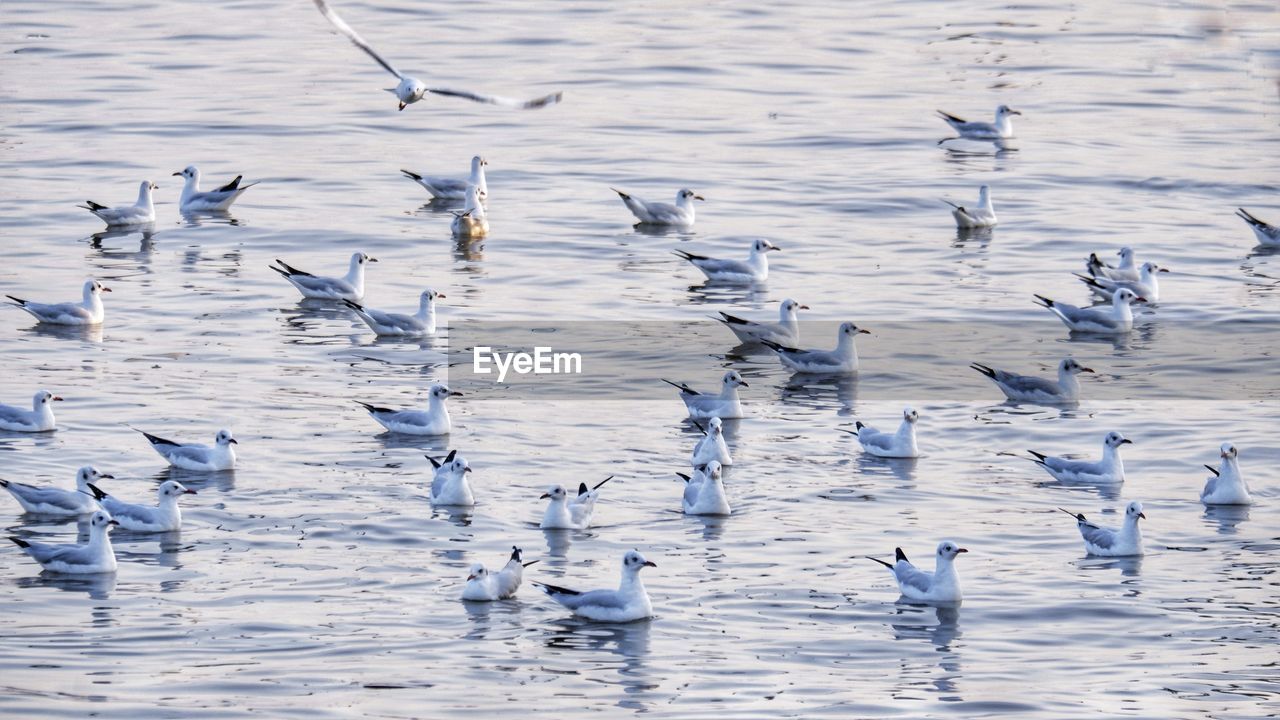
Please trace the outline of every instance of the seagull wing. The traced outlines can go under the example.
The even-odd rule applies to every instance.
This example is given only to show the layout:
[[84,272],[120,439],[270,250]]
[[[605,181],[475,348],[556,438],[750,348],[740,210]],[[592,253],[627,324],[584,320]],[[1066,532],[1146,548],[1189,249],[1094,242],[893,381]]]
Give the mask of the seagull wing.
[[[436,94],[467,99],[478,103],[491,104],[522,109],[535,109],[558,103],[562,98],[562,93],[558,92],[530,100],[521,100],[457,90],[441,88],[428,88],[428,92]],[[363,46],[369,54],[373,54],[367,46]],[[391,69],[385,62],[380,60],[386,68]],[[315,0],[318,4],[323,0]]]
[[399,71],[383,58],[352,28],[329,7],[325,0],[314,0],[316,6],[324,16],[337,30],[343,34],[356,46],[362,50],[372,58],[380,65],[398,78],[403,79],[404,77]]

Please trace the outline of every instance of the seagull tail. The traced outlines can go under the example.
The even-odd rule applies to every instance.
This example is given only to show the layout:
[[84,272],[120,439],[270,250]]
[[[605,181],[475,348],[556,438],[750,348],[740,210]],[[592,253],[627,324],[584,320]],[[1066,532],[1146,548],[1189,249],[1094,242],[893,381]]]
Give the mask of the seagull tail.
[[631,197],[630,195],[614,188],[611,187],[609,188],[619,195],[624,201],[630,199]]
[[671,252],[678,257],[690,261],[694,259],[699,256],[678,249],[676,249]]
[[424,177],[421,175],[405,169],[399,170],[407,177],[416,181],[421,181]]
[[1236,214],[1250,224],[1256,226],[1267,225],[1265,223],[1254,216],[1243,208],[1237,208]]
[[894,569],[894,565],[888,562],[872,556],[862,556],[865,558],[871,560],[880,564],[890,569]]
[[28,301],[9,295],[4,296],[18,305],[17,306],[21,307],[25,307]]
[[1043,465],[1048,456],[1045,454],[1037,452],[1032,450],[1027,451],[1034,457],[1029,459],[1038,464]]
[[995,378],[995,371],[990,367],[973,361],[970,365],[971,368],[985,375],[990,378]]
[[19,547],[25,549],[30,547],[30,543],[20,538],[11,536],[10,535],[9,540]]
[[1041,295],[1035,294],[1034,297],[1039,301],[1037,304],[1043,307],[1052,309],[1054,305],[1054,301]]

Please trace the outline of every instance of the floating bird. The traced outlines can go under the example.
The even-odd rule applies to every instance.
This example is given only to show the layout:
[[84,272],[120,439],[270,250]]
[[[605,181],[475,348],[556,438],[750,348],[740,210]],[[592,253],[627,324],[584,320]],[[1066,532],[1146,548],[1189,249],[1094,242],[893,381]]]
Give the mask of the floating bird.
[[314,0],[317,7],[327,20],[356,46],[367,54],[381,66],[400,80],[397,88],[387,90],[395,94],[399,102],[399,110],[422,99],[426,93],[462,98],[481,103],[500,105],[524,109],[533,109],[557,103],[562,99],[562,93],[558,92],[531,100],[516,100],[464,91],[439,88],[428,88],[418,79],[401,73],[379,54],[353,29],[332,10],[324,0]]
[[582,592],[548,584],[535,582],[546,594],[576,615],[589,620],[604,622],[630,622],[652,617],[652,604],[638,573],[645,567],[656,567],[655,563],[649,561],[637,550],[627,551],[623,559],[621,584],[617,590],[605,589]]
[[155,451],[175,467],[194,471],[209,472],[235,469],[236,455],[233,445],[239,444],[229,429],[220,429],[215,437],[215,442],[212,447],[193,443],[184,444],[165,439],[140,430]]
[[249,188],[259,183],[257,182],[240,185],[243,175],[238,175],[230,182],[212,191],[202,192],[200,186],[201,175],[199,169],[194,166],[188,166],[183,170],[172,175],[184,177],[184,185],[180,198],[179,208],[182,213],[198,212],[225,211]]
[[1075,404],[1079,401],[1080,386],[1076,375],[1084,372],[1095,373],[1093,369],[1082,366],[1072,358],[1066,358],[1058,364],[1058,378],[1056,383],[1046,379],[999,370],[974,362],[969,366],[993,380],[1010,401],[1043,404]]
[[1042,467],[1058,481],[1085,482],[1106,484],[1124,482],[1125,474],[1119,451],[1120,445],[1133,443],[1118,432],[1112,431],[1104,436],[1102,458],[1098,461],[1073,460],[1061,457],[1050,456],[1034,451],[1030,451],[1034,462]]
[[447,297],[429,288],[421,292],[419,308],[416,314],[392,313],[368,308],[350,300],[342,301],[357,314],[364,323],[380,337],[403,337],[433,335],[436,331],[436,319],[435,300]]
[[150,181],[141,181],[137,202],[130,206],[108,207],[92,201],[86,201],[86,205],[76,206],[90,211],[105,222],[108,227],[139,225],[155,222],[155,214],[151,192],[159,187]]
[[456,457],[456,450],[450,451],[442,463],[431,456],[426,456],[433,466],[434,473],[430,489],[431,505],[442,506],[455,506],[470,507],[476,504],[466,476],[472,469],[464,458]]
[[962,139],[981,140],[995,140],[1006,139],[1014,137],[1011,116],[1023,114],[1004,105],[1000,105],[996,110],[994,122],[968,121],[940,110],[937,111],[940,117],[950,125]]
[[100,293],[112,291],[95,280],[87,280],[83,286],[83,300],[79,304],[70,302],[53,304],[32,302],[9,295],[5,295],[16,306],[29,313],[39,322],[53,325],[88,326],[101,324],[104,319],[104,308]]
[[871,556],[866,557],[890,569],[897,580],[901,594],[908,599],[925,602],[958,603],[963,600],[958,575],[953,564],[958,554],[969,552],[966,548],[958,547],[953,541],[943,541],[937,546],[935,572],[922,571],[909,561],[901,548],[895,548],[895,562],[892,564]]
[[1104,277],[1111,280],[1126,282],[1135,282],[1139,280],[1139,273],[1136,264],[1135,253],[1131,247],[1126,246],[1121,248],[1116,254],[1120,257],[1120,263],[1115,266],[1108,265],[1099,259],[1096,253],[1091,253],[1086,262],[1086,267],[1090,277]]
[[856,422],[856,431],[842,430],[856,436],[864,451],[874,456],[888,458],[917,458],[920,454],[916,442],[915,425],[918,420],[918,414],[912,407],[903,410],[903,418],[895,433],[879,431],[860,421]]
[[703,197],[688,189],[682,189],[677,192],[675,204],[656,202],[649,202],[615,189],[610,188],[620,196],[626,206],[639,221],[639,224],[648,225],[680,226],[684,227],[693,226],[695,219],[694,200],[704,201]]
[[485,210],[481,202],[477,187],[473,185],[467,187],[465,208],[461,211],[452,211],[454,217],[451,223],[451,231],[455,237],[466,238],[483,238],[489,233],[489,226]]
[[549,500],[540,525],[540,529],[561,529],[584,530],[590,526],[596,502],[599,496],[599,488],[615,476],[610,476],[589,490],[585,483],[580,483],[577,497],[570,499],[566,490],[560,485],[551,486],[540,498]]
[[768,276],[767,252],[781,250],[768,240],[760,238],[753,241],[748,259],[744,261],[728,259],[719,259],[690,253],[678,249],[672,253],[692,263],[712,282],[742,284],[764,282]]
[[463,592],[462,599],[470,601],[494,601],[514,597],[522,581],[523,569],[540,561],[536,560],[525,563],[521,561],[521,549],[513,545],[511,555],[506,565],[496,573],[491,573],[486,570],[483,564],[475,563],[471,565],[467,582]]
[[108,494],[92,483],[87,484],[95,499],[125,530],[148,532],[168,532],[180,530],[182,526],[181,512],[177,502],[179,497],[185,494],[198,494],[175,480],[167,480],[158,488],[158,505],[154,507],[145,505],[127,503]]
[[1280,228],[1257,218],[1247,211],[1242,208],[1238,208],[1236,214],[1247,222],[1253,230],[1258,241],[1261,245],[1268,246],[1280,245]]
[[723,465],[732,465],[732,460],[723,435],[723,423],[719,417],[712,417],[705,428],[701,425],[695,422],[696,426],[705,434],[697,443],[692,451],[691,464],[695,466],[705,464],[714,460]]
[[1095,308],[1084,308],[1066,303],[1055,301],[1040,295],[1034,295],[1040,305],[1050,310],[1073,332],[1113,335],[1125,334],[1131,331],[1133,326],[1133,317],[1131,305],[1134,301],[1146,301],[1128,288],[1122,288],[1113,293],[1111,313]]
[[832,350],[790,348],[768,340],[762,343],[773,350],[781,363],[795,373],[828,374],[857,374],[859,363],[855,342],[856,334],[870,334],[869,330],[861,329],[851,322],[844,322],[838,327],[837,346]]
[[472,157],[470,174],[467,179],[426,176],[404,169],[400,170],[405,176],[413,180],[425,189],[437,200],[465,200],[468,186],[475,186],[478,191],[478,196],[481,201],[487,201],[488,197],[486,177],[484,167],[489,163],[479,155]]
[[1126,506],[1124,522],[1119,530],[1103,528],[1088,521],[1084,515],[1059,508],[1076,519],[1078,528],[1084,541],[1086,550],[1089,555],[1107,557],[1140,556],[1144,554],[1142,536],[1138,521],[1145,518],[1142,503],[1133,500]]
[[360,401],[355,401],[367,410],[374,420],[391,432],[417,435],[444,435],[451,431],[451,421],[446,405],[447,398],[454,396],[462,396],[461,392],[451,391],[445,384],[437,383],[431,386],[428,395],[428,410],[396,410],[374,406]]
[[1204,465],[1214,476],[1207,479],[1200,496],[1201,502],[1206,505],[1251,505],[1252,499],[1247,484],[1242,476],[1238,463],[1238,450],[1231,442],[1224,442],[1220,448],[1221,463],[1218,469]]
[[797,311],[810,309],[807,305],[803,305],[791,299],[784,299],[780,305],[780,317],[777,323],[751,321],[720,311],[721,318],[712,318],[728,327],[742,343],[758,343],[766,340],[785,346],[795,346],[799,341],[799,329]]
[[713,460],[697,468],[693,476],[677,473],[686,482],[682,498],[682,510],[687,515],[724,516],[731,515],[731,510],[722,481],[722,464]]
[[989,186],[983,184],[979,189],[979,198],[976,206],[969,208],[944,200],[949,205],[953,208],[952,214],[958,228],[965,229],[995,227],[998,223],[991,200]]
[[1159,294],[1158,273],[1166,273],[1170,270],[1153,262],[1144,262],[1139,271],[1139,277],[1137,281],[1115,280],[1105,277],[1094,277],[1077,274],[1074,275],[1087,285],[1093,293],[1107,300],[1112,300],[1114,295],[1122,288],[1127,288],[1145,301],[1152,303],[1158,302]]
[[0,403],[0,431],[19,432],[44,432],[56,430],[56,422],[52,407],[52,402],[64,400],[61,396],[56,396],[46,390],[37,390],[32,399],[32,407],[30,411],[20,407]]
[[110,573],[117,569],[116,558],[108,536],[110,528],[119,524],[104,511],[96,510],[89,521],[89,541],[85,544],[75,544],[55,545],[28,541],[15,537],[8,538],[40,564],[45,570],[58,573],[77,574]]
[[320,277],[293,267],[278,258],[275,262],[281,267],[267,266],[281,275],[299,290],[304,298],[330,300],[347,300],[358,303],[362,300],[364,293],[364,278],[366,264],[377,260],[362,252],[356,252],[350,257],[348,274],[342,278]]
[[91,466],[82,466],[76,474],[76,490],[66,490],[54,487],[39,487],[12,481],[0,480],[0,486],[9,491],[26,512],[36,514],[67,517],[76,517],[89,514],[101,508],[94,498],[88,484],[103,479],[113,479],[113,475],[100,473],[97,469]]
[[680,390],[682,399],[686,406],[690,417],[694,419],[708,419],[714,417],[731,419],[744,417],[737,388],[749,386],[736,371],[731,370],[723,374],[721,392],[717,395],[701,394],[683,383],[676,383],[663,378],[664,382]]

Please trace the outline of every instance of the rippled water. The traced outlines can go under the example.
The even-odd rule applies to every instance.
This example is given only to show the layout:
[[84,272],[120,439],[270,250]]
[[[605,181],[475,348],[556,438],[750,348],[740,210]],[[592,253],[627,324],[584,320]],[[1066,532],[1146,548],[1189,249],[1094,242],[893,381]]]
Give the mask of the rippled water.
[[[1250,331],[1246,323],[1275,317],[1280,258],[1258,250],[1234,206],[1280,220],[1276,171],[1280,31],[1270,4],[812,3],[774,7],[724,3],[421,3],[393,0],[337,6],[393,62],[441,83],[520,95],[566,89],[563,105],[526,114],[436,98],[397,114],[385,74],[331,31],[310,3],[4,3],[0,38],[2,292],[70,300],[88,275],[114,287],[101,333],[49,332],[12,308],[0,314],[0,402],[22,402],[38,386],[62,394],[57,434],[0,436],[3,477],[65,486],[85,462],[115,474],[117,494],[142,499],[171,474],[128,425],[204,442],[222,425],[235,428],[243,460],[235,473],[178,476],[194,489],[181,535],[115,534],[119,573],[89,580],[46,576],[16,548],[0,549],[0,714],[15,717],[443,716],[467,709],[555,716],[1008,716],[1245,717],[1280,712],[1275,676],[1279,539],[1274,331]],[[356,248],[374,254],[367,299],[372,307],[409,308],[426,284],[446,293],[442,321],[530,321],[549,329],[582,320],[696,321],[717,309],[772,315],[784,296],[810,304],[809,319],[916,328],[864,338],[860,383],[792,382],[767,355],[731,356],[728,332],[712,336],[680,379],[708,387],[728,365],[746,374],[748,418],[727,428],[737,461],[726,482],[736,515],[720,521],[680,516],[677,478],[696,435],[670,388],[585,399],[471,383],[454,403],[454,446],[476,467],[474,514],[433,511],[426,499],[427,461],[447,443],[386,435],[351,401],[412,405],[440,378],[447,335],[425,343],[377,343],[348,312],[305,304],[265,266],[274,256],[319,272],[339,271]],[[515,601],[470,607],[457,600],[469,562],[499,563],[513,543],[541,561],[528,576],[574,586],[613,585],[622,551],[639,546],[659,566],[645,572],[658,617],[624,627],[579,623],[528,585]],[[1073,339],[1030,299],[1033,291],[1081,303],[1081,258],[1126,244],[1174,269],[1127,344]],[[984,356],[1018,369],[1046,371],[1069,352],[1098,369],[1076,410],[1005,406],[962,357],[912,391],[908,369],[936,356],[929,324],[981,334],[988,319],[1002,320]],[[965,603],[957,610],[903,605],[883,568],[857,556],[904,550],[925,563],[940,537],[961,541]],[[490,238],[478,246],[455,245],[445,212],[397,170],[460,175],[475,152],[490,159]],[[1054,485],[1031,463],[1003,454],[1028,448],[1092,455],[1110,428],[1132,437],[1122,491]],[[757,233],[781,246],[767,287],[707,291],[671,248],[732,254]],[[1061,504],[1113,523],[1129,498],[1146,502],[1148,555],[1142,560],[1087,559]],[[706,196],[693,232],[650,235],[633,230],[610,185],[659,200],[688,185]],[[543,487],[609,476],[592,531],[565,536],[537,531]],[[224,219],[182,219],[172,172],[194,162],[209,179],[261,180]],[[948,134],[933,109],[984,118],[1002,101],[1021,110],[1016,151],[934,145]],[[921,410],[921,460],[869,460],[840,428],[891,421],[906,402]],[[1250,510],[1203,510],[1196,494],[1222,440],[1235,441],[1259,502]],[[144,177],[161,184],[155,231],[105,235],[76,202],[124,203]],[[958,236],[940,197],[968,201],[989,182],[1003,223],[989,235]],[[21,515],[0,498],[6,533],[64,541],[75,526]],[[1219,378],[1210,366],[1216,354],[1245,363]],[[641,350],[662,349],[662,337],[626,337]]]

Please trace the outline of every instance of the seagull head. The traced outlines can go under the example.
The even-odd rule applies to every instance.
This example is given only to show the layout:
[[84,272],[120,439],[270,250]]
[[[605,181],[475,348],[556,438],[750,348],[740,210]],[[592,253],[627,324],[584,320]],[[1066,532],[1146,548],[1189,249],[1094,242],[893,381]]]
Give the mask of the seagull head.
[[1153,274],[1158,272],[1165,273],[1171,272],[1168,268],[1161,266],[1156,263],[1147,261],[1143,264],[1142,269],[1146,274]]
[[448,466],[449,472],[454,476],[459,478],[472,471],[472,469],[467,461],[462,456],[457,456]]
[[200,178],[200,172],[195,165],[189,165],[181,171],[172,173],[173,176],[180,176],[189,181],[193,180],[198,182]]
[[749,387],[748,383],[744,380],[738,372],[733,370],[726,372],[722,378],[722,385],[724,388]]
[[104,292],[111,292],[110,288],[106,287],[96,280],[88,280],[85,283],[83,288],[86,294],[99,295]]
[[437,292],[432,289],[428,288],[421,293],[420,298],[420,303],[429,303],[434,301],[437,299],[446,298],[445,294]]
[[1238,451],[1232,442],[1224,442],[1220,447],[1220,456],[1225,459],[1233,459],[1237,457]]
[[1134,250],[1128,246],[1124,246],[1116,254],[1124,261],[1132,261],[1134,254]]
[[840,326],[839,331],[841,335],[855,336],[858,334],[870,334],[870,331],[860,328],[851,322],[843,322]]
[[1020,111],[1015,110],[1006,105],[1000,105],[997,109],[997,116],[1002,117],[1012,115],[1023,115]]
[[968,549],[960,547],[952,541],[944,540],[937,547],[936,553],[939,560],[953,560],[961,553],[967,553]]
[[403,77],[401,81],[393,91],[399,101],[399,110],[403,110],[407,105],[420,101],[427,91],[426,87],[420,80],[410,77]]
[[1117,449],[1124,444],[1132,444],[1132,441],[1126,438],[1120,432],[1111,431],[1105,436],[1104,445],[1109,448]]
[[77,487],[83,487],[86,483],[95,482],[104,479],[114,479],[113,475],[102,473],[92,466],[82,466],[77,473]]
[[362,266],[368,263],[374,262],[378,262],[376,258],[374,258],[363,252],[355,252],[351,257],[350,264],[354,267]]
[[37,391],[33,398],[33,406],[37,407],[46,406],[55,401],[62,401],[63,398],[55,395],[48,391],[43,389]]
[[464,394],[456,391],[451,391],[447,386],[441,383],[432,384],[429,394],[433,400],[443,401],[452,396],[460,396]]
[[677,194],[677,203],[686,202],[696,199],[704,202],[705,198],[686,188],[687,189],[681,189]]
[[752,252],[756,254],[761,254],[770,251],[780,251],[780,248],[772,244],[769,240],[763,238],[754,239],[752,246]]
[[555,485],[550,487],[547,491],[540,496],[540,499],[550,499],[553,501],[561,501],[567,498],[567,493],[564,487],[559,485]]
[[1093,369],[1082,366],[1072,358],[1066,358],[1060,362],[1059,369],[1061,372],[1065,372],[1072,375],[1078,374],[1083,372],[1094,373]]
[[637,572],[644,567],[656,567],[656,564],[648,560],[637,550],[633,549],[625,554],[623,560],[624,569]]
[[92,516],[90,522],[91,529],[101,529],[104,533],[111,526],[117,526],[120,524],[104,511],[98,510]]
[[198,494],[195,490],[189,489],[177,481],[170,480],[163,483],[160,487],[158,492],[161,502],[167,498],[175,498],[181,495],[188,494]]
[[918,419],[918,412],[914,409],[909,407],[904,409],[903,414],[903,420],[908,423],[915,424]]
[[782,305],[783,311],[789,314],[801,310],[806,310],[810,309],[808,305],[803,305],[792,299],[789,298],[784,300]]
[[228,429],[221,429],[216,436],[215,441],[218,446],[228,446],[231,444],[238,444],[238,441],[233,437],[232,432]]
[[481,580],[487,576],[488,572],[482,563],[472,563],[469,568],[469,574],[466,581]]
[[722,475],[722,465],[718,461],[712,460],[704,466],[704,474],[707,478],[720,479]]
[[1114,304],[1120,304],[1127,305],[1137,301],[1141,301],[1145,302],[1145,298],[1137,294],[1128,288],[1122,288],[1114,294]]
[[706,434],[710,437],[717,437],[721,435],[723,431],[723,423],[720,417],[714,417],[709,420]]
[[1135,523],[1137,519],[1146,519],[1143,509],[1142,503],[1138,501],[1131,501],[1126,507],[1125,513],[1126,515],[1126,521],[1131,520]]

